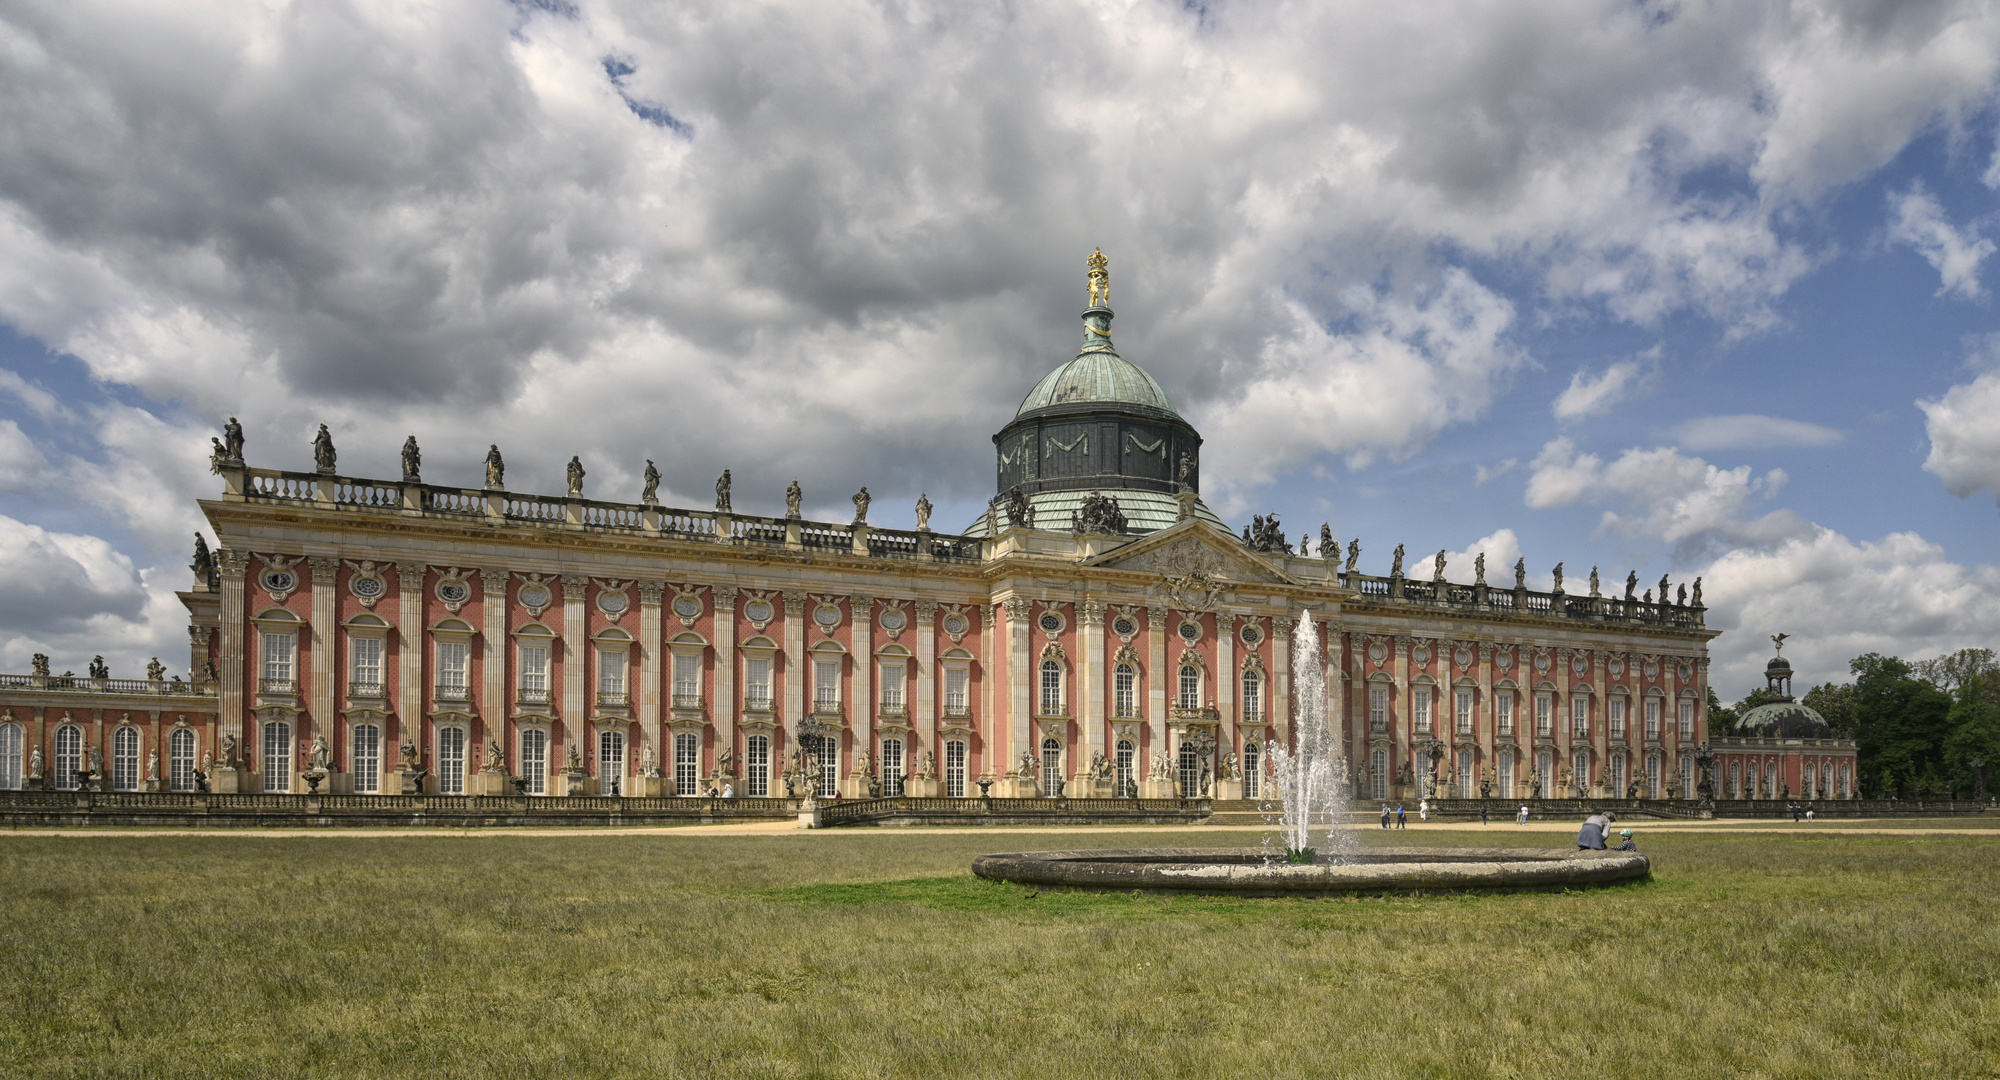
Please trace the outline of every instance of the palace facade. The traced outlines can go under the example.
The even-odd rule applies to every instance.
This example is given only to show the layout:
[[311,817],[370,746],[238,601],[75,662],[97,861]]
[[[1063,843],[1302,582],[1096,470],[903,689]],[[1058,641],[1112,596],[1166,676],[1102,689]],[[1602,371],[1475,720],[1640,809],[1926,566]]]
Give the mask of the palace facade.
[[657,473],[636,503],[589,496],[580,460],[561,496],[511,492],[497,447],[479,487],[426,482],[413,438],[399,480],[344,476],[324,427],[309,474],[249,466],[235,422],[214,448],[220,495],[201,503],[217,547],[198,550],[190,589],[189,680],[10,675],[0,688],[0,784],[214,791],[658,796],[837,794],[1257,797],[1266,781],[1269,745],[1291,739],[1293,640],[1298,619],[1313,619],[1328,670],[1326,712],[1343,734],[1357,798],[1412,798],[1425,791],[1465,797],[1695,797],[1697,747],[1706,740],[1707,641],[1700,589],[1601,595],[1593,569],[1588,592],[1527,589],[1522,565],[1503,583],[1463,582],[1405,574],[1400,546],[1386,576],[1359,571],[1360,542],[1291,546],[1272,519],[1233,534],[1199,498],[1201,438],[1150,376],[1115,350],[1103,257],[1093,256],[1082,347],[1035,387],[996,438],[997,495],[964,533],[934,531],[921,498],[913,530],[878,525],[864,487],[851,522],[805,521],[794,484],[782,518],[735,512],[727,473],[712,508],[669,508],[652,498]]

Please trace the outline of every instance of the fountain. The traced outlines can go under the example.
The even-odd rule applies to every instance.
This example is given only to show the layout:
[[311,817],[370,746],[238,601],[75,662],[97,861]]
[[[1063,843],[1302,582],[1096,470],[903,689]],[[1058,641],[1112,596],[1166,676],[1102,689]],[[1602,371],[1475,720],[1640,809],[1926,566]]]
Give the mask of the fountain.
[[1648,858],[1636,852],[1567,850],[1559,848],[1464,849],[1420,848],[1360,848],[1354,831],[1342,829],[1350,781],[1340,736],[1328,719],[1325,666],[1317,626],[1307,612],[1293,635],[1294,744],[1267,748],[1279,797],[1275,835],[1261,848],[1184,848],[1034,852],[982,855],[971,863],[975,875],[1039,886],[1123,891],[1133,889],[1255,896],[1318,895],[1405,891],[1504,891],[1561,888],[1643,878],[1651,872]]

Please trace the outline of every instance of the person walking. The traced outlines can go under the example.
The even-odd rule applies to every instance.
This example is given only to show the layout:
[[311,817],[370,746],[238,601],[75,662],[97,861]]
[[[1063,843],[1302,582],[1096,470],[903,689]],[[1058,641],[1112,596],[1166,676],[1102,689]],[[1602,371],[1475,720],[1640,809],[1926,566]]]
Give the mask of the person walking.
[[1517,814],[1517,825],[1525,826],[1529,819],[1530,811],[1526,804],[1522,803],[1519,807]]
[[1419,812],[1420,822],[1428,822],[1428,816],[1429,806],[1427,798],[1420,801],[1420,808]]
[[1396,828],[1400,830],[1407,828],[1406,811],[1404,805],[1400,804],[1396,807]]
[[1489,810],[1487,806],[1482,803],[1481,810],[1481,816],[1482,826],[1489,825]]
[[1391,810],[1386,803],[1381,806],[1381,827],[1384,831],[1391,829]]

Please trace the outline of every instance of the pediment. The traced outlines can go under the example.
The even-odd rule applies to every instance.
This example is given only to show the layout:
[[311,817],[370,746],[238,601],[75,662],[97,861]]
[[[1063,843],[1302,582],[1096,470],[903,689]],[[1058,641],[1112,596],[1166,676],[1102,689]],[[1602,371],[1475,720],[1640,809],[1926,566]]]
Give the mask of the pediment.
[[1191,519],[1089,560],[1086,565],[1157,574],[1163,579],[1162,586],[1176,606],[1198,610],[1211,606],[1220,593],[1248,585],[1296,585],[1300,584],[1267,559],[1246,549],[1238,538],[1200,519]]

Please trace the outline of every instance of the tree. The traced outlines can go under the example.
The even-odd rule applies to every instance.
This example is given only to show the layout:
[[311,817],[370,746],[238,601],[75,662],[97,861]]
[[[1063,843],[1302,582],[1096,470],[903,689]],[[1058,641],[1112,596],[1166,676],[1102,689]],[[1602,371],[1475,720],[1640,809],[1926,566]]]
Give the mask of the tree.
[[1738,719],[1738,713],[1722,704],[1713,686],[1707,688],[1708,722],[1709,735],[1711,739],[1728,736],[1734,732]]
[[1854,688],[1852,684],[1839,684],[1828,682],[1812,688],[1801,699],[1803,704],[1819,713],[1828,723],[1836,735],[1845,738],[1851,738],[1855,736]]
[[1951,730],[1952,697],[1931,683],[1916,676],[1912,665],[1898,658],[1872,653],[1854,659],[1849,666],[1856,678],[1853,688],[1853,712],[1861,770],[1882,794],[1900,794],[1915,797],[1946,794],[1949,790],[1943,751]]
[[1950,734],[1947,738],[1943,754],[1947,781],[1952,793],[1970,795],[1973,789],[1973,772],[1969,763],[1974,758],[1982,758],[1992,767],[2000,767],[2000,708],[1990,697],[1994,676],[1973,674],[1960,684],[1949,713]]
[[2000,663],[1994,650],[1985,648],[1967,648],[1913,664],[1913,675],[1928,682],[1947,693],[1956,695],[1961,688],[1976,679],[1991,683],[1995,675],[2000,673]]

